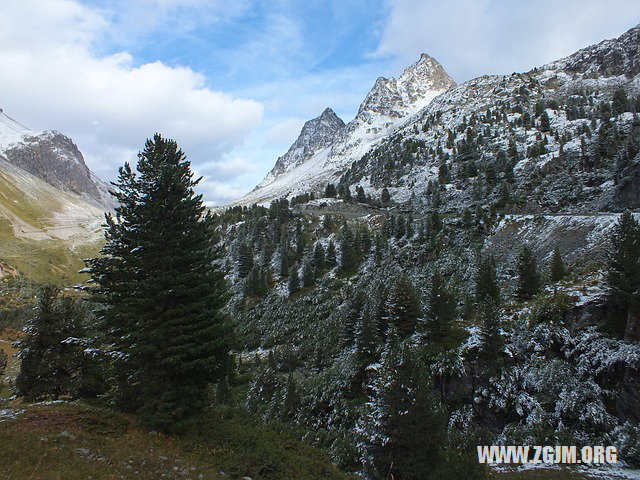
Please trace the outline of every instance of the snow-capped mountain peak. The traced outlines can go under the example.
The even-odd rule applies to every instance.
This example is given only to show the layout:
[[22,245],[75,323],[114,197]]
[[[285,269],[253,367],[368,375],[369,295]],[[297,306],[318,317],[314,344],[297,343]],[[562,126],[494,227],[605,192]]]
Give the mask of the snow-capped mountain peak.
[[416,112],[425,106],[436,96],[456,84],[438,62],[427,54],[422,54],[418,61],[406,68],[397,80],[393,77],[387,78],[379,77],[361,105],[356,120],[367,123],[372,123],[377,115],[382,115],[394,118],[401,118]]
[[345,128],[345,124],[335,113],[331,108],[326,108],[321,115],[305,123],[297,139],[285,154],[278,158],[274,167],[265,178],[260,185],[267,184],[274,180],[277,177],[303,163],[320,150],[333,143],[339,133]]
[[393,77],[379,77],[363,101],[355,118],[345,126],[331,109],[327,109],[318,117],[306,123],[296,141],[284,155],[278,158],[274,167],[260,184],[251,192],[234,203],[240,204],[265,203],[282,196],[319,189],[328,181],[335,180],[341,171],[363,155],[383,138],[414,114],[426,106],[436,97],[456,84],[437,61],[428,55],[422,54],[417,62],[406,68],[397,80]]
[[110,208],[114,207],[114,201],[108,193],[108,186],[91,171],[86,164],[82,154],[72,139],[55,130],[35,131],[23,125],[9,116],[0,108],[0,155],[10,163],[30,174],[40,178],[56,188],[72,193],[95,206]]

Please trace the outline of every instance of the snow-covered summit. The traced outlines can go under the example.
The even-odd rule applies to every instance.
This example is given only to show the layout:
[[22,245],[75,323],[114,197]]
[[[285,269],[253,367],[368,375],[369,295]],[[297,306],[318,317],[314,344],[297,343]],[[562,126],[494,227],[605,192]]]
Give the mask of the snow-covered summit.
[[418,61],[405,69],[397,80],[393,77],[387,78],[379,77],[361,105],[355,120],[364,123],[371,123],[377,115],[384,115],[390,117],[401,118],[416,112],[425,106],[437,95],[455,85],[455,83],[438,62],[427,54],[422,54]]
[[321,115],[305,123],[298,138],[284,155],[278,158],[274,167],[267,175],[260,185],[267,184],[271,182],[280,175],[294,168],[303,163],[320,150],[334,142],[337,136],[345,127],[345,123],[335,113],[331,108],[326,108]]
[[102,208],[113,208],[113,200],[109,194],[107,185],[94,174],[88,167],[85,162],[82,154],[72,139],[55,130],[37,131],[30,129],[12,118],[0,108],[0,156],[17,167],[47,182],[57,188],[77,195],[87,202]]
[[405,69],[398,79],[379,77],[363,101],[355,118],[346,125],[328,108],[321,116],[308,122],[303,129],[300,136],[285,155],[278,159],[274,168],[254,190],[238,200],[234,204],[268,203],[275,198],[321,188],[323,184],[336,179],[343,170],[410,117],[430,103],[433,99],[456,84],[437,61],[423,53],[418,61]]

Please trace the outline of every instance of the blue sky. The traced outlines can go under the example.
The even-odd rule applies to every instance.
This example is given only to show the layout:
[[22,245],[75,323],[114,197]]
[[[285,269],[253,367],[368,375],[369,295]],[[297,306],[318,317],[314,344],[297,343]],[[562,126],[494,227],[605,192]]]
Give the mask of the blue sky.
[[228,202],[254,187],[295,139],[304,121],[319,115],[325,107],[330,106],[346,121],[350,121],[377,76],[396,76],[423,52],[431,54],[459,82],[481,75],[526,70],[571,53],[580,48],[620,34],[640,22],[640,3],[636,0],[577,0],[524,2],[489,0],[344,0],[340,1],[174,0],[23,0],[0,5],[0,106],[12,116],[35,129],[57,129],[74,138],[92,169],[107,180],[125,160],[133,161],[145,138],[158,131],[176,139],[188,154],[197,172],[206,177],[201,188],[209,204]]

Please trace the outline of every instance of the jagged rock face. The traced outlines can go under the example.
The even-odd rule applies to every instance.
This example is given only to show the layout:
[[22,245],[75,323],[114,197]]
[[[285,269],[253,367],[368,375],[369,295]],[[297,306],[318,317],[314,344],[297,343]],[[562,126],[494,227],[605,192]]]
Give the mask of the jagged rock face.
[[335,113],[331,108],[326,108],[320,116],[306,122],[303,127],[299,136],[294,143],[284,155],[278,158],[274,167],[265,178],[264,182],[269,182],[285,172],[303,163],[317,152],[331,144],[345,127],[345,123]]
[[70,138],[57,131],[36,132],[25,127],[8,116],[0,108],[0,154],[12,164],[62,190],[74,193],[93,204],[109,208],[113,207],[113,201],[108,193],[108,186],[95,176],[88,167],[81,152]]
[[391,117],[401,118],[418,110],[426,105],[433,97],[455,85],[453,80],[436,60],[426,54],[422,54],[419,61],[407,68],[397,80],[392,77],[388,79],[383,77],[378,78],[363,102],[356,117],[357,121],[371,122],[372,114],[385,115]]
[[282,196],[324,188],[327,181],[335,181],[342,170],[356,160],[410,116],[429,104],[435,97],[456,85],[439,63],[424,53],[417,62],[406,69],[398,79],[379,77],[363,101],[355,118],[346,125],[329,109],[316,119],[307,122],[300,136],[285,155],[278,159],[274,168],[254,190],[234,203],[240,204],[265,203]]
[[4,152],[7,159],[11,163],[59,188],[77,193],[86,193],[94,197],[98,197],[99,193],[81,153],[71,139],[56,131],[49,131],[41,134],[23,137],[23,141],[12,145]]
[[598,44],[583,49],[565,58],[549,64],[547,68],[559,69],[576,73],[585,74],[589,77],[598,76],[608,77],[622,75],[632,77],[640,73],[640,26],[636,26],[616,39],[606,40]]

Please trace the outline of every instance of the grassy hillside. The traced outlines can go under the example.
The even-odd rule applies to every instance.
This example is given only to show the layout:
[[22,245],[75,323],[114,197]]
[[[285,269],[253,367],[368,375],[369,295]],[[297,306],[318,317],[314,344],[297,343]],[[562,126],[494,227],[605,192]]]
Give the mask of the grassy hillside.
[[68,284],[81,281],[85,278],[77,272],[84,267],[81,259],[97,254],[102,243],[99,227],[102,216],[101,210],[86,203],[74,196],[59,190],[0,159],[0,262],[16,270],[22,275],[36,282],[45,283]]
[[321,479],[325,480],[346,478],[319,452],[294,440],[287,435],[253,424],[238,413],[231,411],[211,412],[195,431],[182,437],[169,437],[151,432],[138,425],[133,418],[106,409],[79,403],[54,403],[56,404],[27,406],[16,419],[0,422],[0,470],[6,480],[31,478],[46,480],[69,479],[189,479],[234,479],[248,476],[255,480],[262,479],[284,480]]

